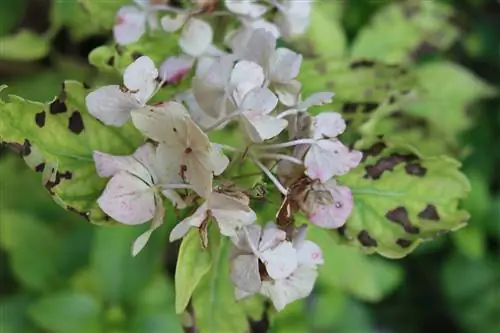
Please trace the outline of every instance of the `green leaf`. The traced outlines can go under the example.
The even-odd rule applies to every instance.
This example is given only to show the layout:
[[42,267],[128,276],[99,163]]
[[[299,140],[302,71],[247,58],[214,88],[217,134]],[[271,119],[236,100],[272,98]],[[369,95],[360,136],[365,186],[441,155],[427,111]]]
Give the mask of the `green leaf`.
[[125,5],[131,5],[131,2],[127,0],[101,1],[87,0],[79,0],[78,4],[81,6],[80,10],[84,9],[87,13],[89,22],[86,24],[97,26],[103,29],[110,29],[113,27],[117,13],[120,8]]
[[[83,1],[52,1],[51,4],[50,21],[52,25],[51,30],[54,35],[61,27],[65,27],[73,39],[80,40],[91,35],[101,32],[110,28],[109,23],[100,21],[95,24],[89,24],[89,21],[93,21],[97,20],[91,11],[82,9],[82,3],[86,3]],[[118,1],[114,1],[107,3],[104,1],[93,1],[92,6],[101,5],[114,7],[121,2]],[[109,17],[114,20],[114,15]]]
[[158,236],[162,236],[160,231],[153,235],[149,242],[147,247],[136,257],[132,257],[131,252],[131,247],[135,239],[143,232],[146,226],[137,228],[112,226],[101,228],[96,231],[91,256],[91,267],[95,274],[100,292],[103,297],[112,303],[127,302],[134,305],[138,294],[152,278],[159,267],[161,252],[161,246]]
[[27,214],[12,211],[2,210],[0,214],[0,246],[9,253],[11,261],[11,267],[14,273],[18,278],[27,288],[39,291],[49,289],[56,282],[58,277],[57,266],[57,252],[60,246],[58,237],[47,225]]
[[375,59],[392,63],[400,63],[416,61],[423,55],[434,50],[444,50],[450,47],[459,36],[458,29],[450,23],[453,12],[452,8],[436,1],[422,1],[416,2],[409,1],[393,3],[388,5],[377,12],[369,24],[364,27],[359,33],[353,44],[351,53],[353,57],[361,57]]
[[0,22],[3,22],[0,25],[0,36],[8,33],[13,28],[18,24],[25,9],[26,5],[26,0],[19,0],[17,1],[2,1],[0,4]]
[[67,291],[47,296],[41,299],[31,307],[29,313],[34,322],[44,329],[56,333],[93,333],[102,331],[100,320],[101,305],[88,295],[71,292]]
[[466,110],[472,103],[478,99],[490,96],[494,94],[493,88],[462,66],[448,62],[441,61],[426,64],[417,69],[416,74],[423,91],[423,95],[420,101],[408,106],[407,110],[411,115],[423,117],[441,130],[447,139],[451,140],[455,139],[457,134],[467,128],[472,122],[466,115]]
[[47,39],[27,30],[21,30],[14,35],[4,36],[0,37],[0,60],[19,61],[33,61],[44,57],[49,51],[49,42]]
[[309,319],[304,300],[299,300],[287,305],[283,310],[272,315],[271,320],[271,333],[304,333],[311,332],[310,327]]
[[393,291],[402,281],[403,277],[402,269],[395,264],[376,257],[370,257],[363,253],[357,249],[337,244],[325,229],[312,228],[308,232],[309,238],[320,246],[323,251],[325,262],[319,269],[319,276],[317,284],[319,288],[340,289],[363,300],[375,302],[380,300],[389,293]]
[[452,238],[459,251],[469,258],[472,259],[480,259],[484,257],[486,250],[486,235],[483,230],[472,224],[458,232],[453,234]]
[[10,95],[7,101],[0,101],[0,140],[25,146],[25,159],[30,159],[28,164],[38,171],[42,171],[49,176],[45,186],[59,204],[65,208],[79,213],[95,223],[109,223],[109,218],[101,211],[96,202],[107,181],[97,175],[92,156],[93,151],[101,151],[116,155],[130,155],[143,140],[139,132],[129,123],[120,128],[106,126],[88,114],[84,101],[87,91],[80,83],[73,81],[66,81],[60,94],[53,102],[44,104],[27,100],[20,97]]
[[31,333],[36,331],[29,319],[27,315],[27,310],[32,302],[34,300],[30,296],[23,294],[18,294],[12,297],[5,298],[0,301],[0,312],[1,316],[0,325],[0,332],[5,333]]
[[209,252],[202,248],[198,230],[191,229],[187,235],[183,238],[180,248],[175,273],[175,293],[176,297],[175,301],[176,313],[181,314],[185,309],[194,291],[204,276],[209,272],[211,265],[211,260]]
[[447,157],[424,158],[412,147],[403,143],[369,139],[364,139],[355,146],[363,151],[364,161],[357,168],[346,175],[339,178],[339,182],[349,187],[352,191],[354,199],[354,208],[346,225],[339,229],[334,234],[344,243],[357,246],[369,253],[376,252],[388,258],[400,258],[411,252],[421,242],[464,226],[469,216],[467,212],[458,209],[459,200],[465,197],[471,189],[467,179],[458,169],[461,165],[456,161]]
[[324,2],[318,1],[313,4],[310,20],[310,25],[305,34],[295,38],[292,41],[295,50],[301,53],[306,57],[319,56],[333,58],[342,58],[345,52],[347,40],[339,19],[335,19],[339,8],[339,2],[333,1]]
[[210,274],[205,275],[199,286],[194,293],[192,298],[196,324],[201,333],[240,333],[247,332],[248,328],[247,318],[243,309],[235,300],[234,295],[234,288],[229,276],[229,242],[226,237],[222,237],[219,244],[215,244],[211,238],[209,245],[214,248],[212,267]]

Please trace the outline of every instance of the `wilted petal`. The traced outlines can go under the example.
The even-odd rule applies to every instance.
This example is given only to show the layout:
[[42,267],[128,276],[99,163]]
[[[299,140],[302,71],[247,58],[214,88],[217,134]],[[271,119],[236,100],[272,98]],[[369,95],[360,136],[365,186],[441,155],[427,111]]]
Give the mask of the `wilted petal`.
[[195,154],[189,154],[184,158],[185,174],[186,179],[190,185],[191,184],[193,188],[201,197],[205,198],[209,195],[212,190],[213,172],[214,167],[212,163],[211,154],[210,149],[205,152],[198,152]]
[[283,83],[287,83],[294,79],[298,75],[302,61],[302,55],[285,48],[278,48],[273,54],[270,59],[269,63],[269,67],[271,72],[270,77],[273,82]]
[[286,240],[286,232],[280,229],[273,223],[269,221],[266,225],[262,233],[262,237],[259,246],[258,251],[262,252],[277,246],[282,242]]
[[256,219],[256,215],[254,211],[237,199],[227,195],[215,192],[212,192],[208,200],[208,207],[218,224],[221,234],[226,236],[233,237],[237,235],[238,230],[253,223]]
[[185,56],[180,56],[178,57],[174,56],[169,57],[161,64],[159,74],[160,79],[168,83],[175,84],[179,82],[188,74],[192,67],[194,62],[193,58]]
[[235,236],[231,237],[232,243],[240,250],[244,252],[251,253],[257,253],[259,245],[259,241],[261,236],[262,228],[259,224],[252,224],[238,230]]
[[310,178],[319,180],[324,183],[335,175],[342,175],[346,173],[351,169],[358,165],[363,155],[358,151],[353,150],[351,151],[338,140],[319,140],[317,143],[311,146],[305,157],[304,163],[306,167],[306,173]]
[[258,258],[254,255],[248,254],[246,255],[238,255],[233,259],[230,273],[231,279],[237,288],[245,291],[251,293],[255,293],[259,291],[261,286],[260,273],[259,275]]
[[340,114],[335,112],[322,112],[315,117],[314,122],[314,131],[313,138],[316,139],[330,138],[334,138],[344,132],[346,128],[346,124],[344,120]]
[[291,242],[285,241],[274,248],[261,252],[259,257],[264,264],[267,272],[271,278],[275,279],[282,279],[288,277],[297,267],[297,253]]
[[143,106],[151,98],[157,87],[156,79],[158,76],[158,71],[153,62],[148,56],[142,56],[136,60],[126,68],[123,76],[124,84]]
[[117,14],[115,24],[113,28],[114,37],[118,44],[124,45],[136,42],[145,32],[146,28],[145,24],[146,22],[146,14],[140,9],[136,7],[132,6],[127,6],[120,8]]
[[208,48],[212,43],[213,36],[213,32],[212,28],[209,24],[204,21],[195,18],[191,18],[186,24],[183,29],[181,36],[179,40],[179,44],[181,48],[185,53],[194,57],[198,57],[202,55]]
[[153,190],[139,178],[127,172],[119,172],[113,176],[107,185],[104,191],[97,201],[101,209],[108,215],[119,222],[132,225],[144,223],[152,219],[155,213],[155,196]]
[[101,121],[106,125],[121,126],[129,119],[131,110],[141,106],[141,105],[134,96],[127,92],[123,92],[118,85],[113,85],[111,86],[104,86],[90,93],[86,98],[86,105],[90,114]]
[[335,185],[335,182],[328,182],[327,186],[334,200],[333,204],[325,205],[316,205],[316,208],[308,217],[311,223],[321,227],[330,229],[334,228],[338,228],[345,224],[353,209],[353,199],[351,190],[348,187],[344,186]]

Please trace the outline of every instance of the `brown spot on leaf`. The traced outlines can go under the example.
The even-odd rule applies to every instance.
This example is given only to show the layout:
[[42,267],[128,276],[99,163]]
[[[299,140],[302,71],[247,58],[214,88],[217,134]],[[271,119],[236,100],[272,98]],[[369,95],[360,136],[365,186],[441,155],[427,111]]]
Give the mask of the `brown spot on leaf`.
[[41,163],[39,164],[35,167],[35,171],[38,172],[43,172],[45,168],[45,163]]
[[410,220],[409,221],[408,213],[405,207],[398,207],[393,210],[388,212],[385,216],[390,221],[401,225],[407,233],[414,234],[418,234],[420,233],[420,229],[412,224]]
[[90,220],[90,213],[88,212],[83,212],[79,211],[73,207],[69,206],[67,206],[67,208],[68,210],[78,214],[84,218],[88,221]]
[[362,59],[364,60],[360,60],[352,62],[349,67],[352,69],[361,68],[370,68],[374,66],[375,64],[375,62],[370,60]]
[[72,173],[69,171],[63,172],[65,173],[56,172],[55,179],[54,181],[49,180],[45,185],[45,188],[52,194],[54,194],[53,189],[55,187],[60,184],[63,179],[70,180],[72,179]]
[[365,247],[373,247],[377,246],[377,241],[371,237],[369,233],[365,230],[364,230],[360,232],[357,237],[360,243]]
[[375,143],[371,146],[369,148],[363,149],[360,151],[364,154],[363,155],[362,161],[367,160],[365,159],[369,156],[377,156],[387,147],[385,143],[381,141]]
[[431,204],[428,204],[418,215],[418,217],[423,219],[435,221],[439,221],[440,219],[440,217],[435,206]]
[[401,163],[411,161],[417,159],[417,156],[413,154],[403,155],[398,153],[394,153],[389,156],[380,158],[374,165],[368,165],[364,167],[366,172],[364,176],[365,179],[371,179],[375,180],[379,179],[385,171],[393,171],[396,166]]
[[414,163],[409,163],[405,166],[405,170],[407,174],[413,175],[415,176],[422,177],[426,175],[427,169],[423,167],[420,163],[416,162],[412,162]]
[[70,131],[76,134],[80,134],[84,129],[84,125],[82,117],[79,111],[74,111],[70,117],[68,123],[68,127]]
[[58,98],[51,103],[50,104],[49,110],[51,114],[58,114],[63,113],[67,111],[67,108],[64,102],[64,101],[59,98]]
[[400,246],[402,248],[407,248],[411,246],[413,242],[409,240],[401,238],[399,238],[398,240],[397,238],[396,244]]
[[37,125],[37,126],[41,128],[44,127],[45,123],[45,119],[46,115],[45,111],[41,111],[41,112],[35,114],[35,122]]

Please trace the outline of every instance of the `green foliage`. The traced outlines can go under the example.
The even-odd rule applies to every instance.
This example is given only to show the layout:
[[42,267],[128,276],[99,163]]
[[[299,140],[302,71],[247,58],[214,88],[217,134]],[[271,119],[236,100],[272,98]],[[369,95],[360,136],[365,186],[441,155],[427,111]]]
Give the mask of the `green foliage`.
[[357,147],[363,151],[364,160],[354,171],[339,178],[340,182],[350,187],[354,195],[355,207],[345,227],[338,229],[337,234],[341,242],[358,246],[367,252],[377,252],[389,258],[400,258],[412,251],[422,241],[431,239],[445,232],[463,227],[468,218],[468,213],[458,208],[459,200],[468,194],[470,187],[466,177],[458,171],[459,163],[447,157],[424,158],[411,146],[387,141],[370,139],[358,142]]
[[[44,185],[58,203],[67,209],[83,214],[91,221],[95,223],[107,223],[108,219],[97,206],[96,201],[107,182],[96,174],[92,156],[93,151],[101,151],[117,155],[127,155],[134,151],[142,139],[140,134],[131,126],[126,126],[122,128],[114,128],[106,126],[88,114],[84,102],[87,91],[82,84],[72,81],[66,81],[58,97],[51,102],[45,104],[26,100],[16,96],[9,96],[8,101],[2,101],[0,105],[0,138],[4,141],[26,146],[25,158],[33,152],[40,154],[38,163],[34,168],[49,173],[49,178]],[[43,170],[51,166],[53,170]]]
[[40,59],[47,55],[49,51],[49,42],[46,38],[39,36],[28,30],[23,30],[13,35],[5,36],[0,36],[0,60],[6,60],[29,61]]

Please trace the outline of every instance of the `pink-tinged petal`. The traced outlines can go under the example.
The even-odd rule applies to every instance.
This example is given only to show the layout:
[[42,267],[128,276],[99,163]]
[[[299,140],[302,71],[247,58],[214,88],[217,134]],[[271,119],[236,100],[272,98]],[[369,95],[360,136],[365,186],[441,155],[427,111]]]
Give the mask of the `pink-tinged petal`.
[[288,83],[294,79],[298,75],[302,61],[302,55],[285,48],[280,48],[275,51],[270,60],[269,68],[271,72],[270,77],[271,81],[279,83]]
[[190,18],[184,27],[179,40],[179,45],[184,52],[189,55],[194,57],[198,57],[205,53],[206,51],[212,43],[213,35],[213,31],[211,26],[207,23],[199,19],[194,18]]
[[306,239],[297,249],[297,258],[299,266],[306,266],[315,267],[324,263],[324,260],[322,252],[319,246],[313,242]]
[[153,190],[139,178],[127,172],[119,172],[113,176],[107,185],[104,191],[97,201],[101,209],[108,215],[119,222],[131,225],[142,224],[152,219],[155,213],[155,198]]
[[348,187],[344,186],[335,186],[328,186],[334,200],[334,203],[329,205],[317,205],[315,211],[310,215],[308,217],[311,223],[321,227],[331,229],[338,228],[344,225],[352,212],[353,206],[353,198],[352,193]]
[[288,277],[297,267],[297,255],[296,250],[293,246],[291,242],[287,241],[280,243],[277,247],[261,252],[259,257],[264,264],[267,272],[271,278],[275,279],[282,279]]
[[304,161],[306,168],[306,175],[313,179],[317,179],[324,183],[335,175],[342,175],[347,173],[351,169],[357,166],[361,160],[362,156],[360,152],[353,150],[351,151],[338,140],[319,140],[316,144],[312,145],[306,155]]
[[260,273],[259,275],[258,259],[255,255],[251,254],[237,255],[232,262],[230,274],[231,279],[237,288],[245,291],[251,293],[255,293],[259,291],[261,286]]
[[138,237],[134,242],[132,246],[132,256],[136,256],[146,245],[149,239],[153,232],[163,224],[165,214],[165,210],[162,199],[158,196],[155,196],[156,208],[152,223],[150,228],[145,232]]
[[114,85],[110,86],[104,86],[90,93],[86,98],[86,105],[89,113],[93,116],[107,125],[117,126],[121,126],[129,119],[131,110],[141,106],[140,104],[134,96],[127,92],[123,92],[118,85]]
[[142,56],[134,61],[134,62],[127,67],[123,75],[124,84],[143,106],[150,99],[157,88],[156,78],[158,77],[158,71],[152,60],[146,56]]
[[336,112],[324,112],[317,115],[314,120],[314,133],[313,138],[316,139],[330,138],[334,138],[344,132],[346,128],[346,124],[344,120],[340,114]]
[[117,14],[115,24],[113,28],[114,37],[118,44],[124,45],[136,42],[145,33],[146,27],[146,16],[145,12],[138,8],[133,6],[125,6],[120,9]]
[[180,82],[189,72],[193,66],[194,62],[193,58],[185,56],[181,56],[177,57],[175,56],[171,56],[166,59],[160,66],[160,76],[161,80],[171,84],[176,84]]

